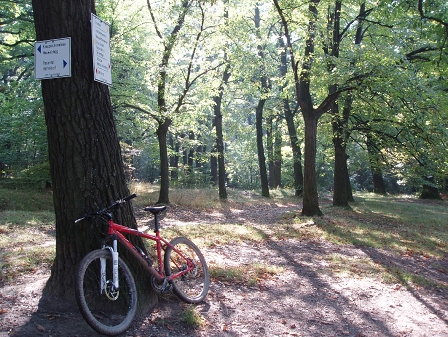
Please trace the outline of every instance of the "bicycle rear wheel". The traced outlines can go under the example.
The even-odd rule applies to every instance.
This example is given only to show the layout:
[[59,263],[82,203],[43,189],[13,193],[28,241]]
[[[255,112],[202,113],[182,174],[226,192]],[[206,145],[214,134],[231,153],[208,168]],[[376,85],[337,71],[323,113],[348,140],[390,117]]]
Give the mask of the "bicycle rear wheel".
[[[118,265],[119,285],[119,289],[115,289],[112,284],[112,266],[113,262],[111,252],[107,250],[101,249],[90,252],[82,259],[78,268],[75,288],[76,300],[82,315],[89,325],[95,330],[100,333],[111,336],[117,335],[125,331],[131,324],[136,312],[137,304],[137,295],[135,283],[132,275],[126,264],[119,258]],[[101,259],[104,259],[106,263],[106,277],[101,279]],[[101,283],[103,283],[103,289],[101,292]]]
[[194,268],[187,273],[171,281],[173,286],[173,292],[182,300],[187,303],[199,303],[203,301],[207,295],[210,284],[210,278],[208,268],[205,259],[197,246],[191,241],[183,237],[179,237],[172,240],[170,243],[172,247],[168,246],[165,252],[164,261],[165,273],[168,276],[187,269],[187,262],[188,260],[194,263]]

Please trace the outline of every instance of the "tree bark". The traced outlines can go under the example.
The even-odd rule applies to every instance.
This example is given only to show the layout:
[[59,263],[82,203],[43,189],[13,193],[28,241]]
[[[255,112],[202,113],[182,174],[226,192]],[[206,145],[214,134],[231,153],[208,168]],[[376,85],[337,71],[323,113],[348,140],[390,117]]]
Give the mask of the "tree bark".
[[317,128],[318,116],[314,113],[309,113],[303,112],[305,128],[305,145],[304,158],[305,162],[304,173],[304,193],[302,214],[307,216],[318,215],[323,215],[319,207],[317,187],[316,170],[317,137]]
[[[37,41],[67,37],[71,37],[71,77],[43,80],[42,87],[48,138],[49,154],[56,220],[56,255],[44,293],[74,300],[74,282],[78,263],[89,251],[100,248],[100,243],[90,230],[90,226],[87,221],[75,226],[73,221],[86,213],[106,206],[115,200],[129,194],[119,143],[114,122],[108,87],[93,80],[91,25],[90,26],[91,13],[95,13],[94,0],[59,1],[55,0],[32,0]],[[130,203],[114,216],[116,221],[134,228],[136,223]],[[148,304],[156,302],[155,296]],[[139,238],[134,243],[142,243]]]

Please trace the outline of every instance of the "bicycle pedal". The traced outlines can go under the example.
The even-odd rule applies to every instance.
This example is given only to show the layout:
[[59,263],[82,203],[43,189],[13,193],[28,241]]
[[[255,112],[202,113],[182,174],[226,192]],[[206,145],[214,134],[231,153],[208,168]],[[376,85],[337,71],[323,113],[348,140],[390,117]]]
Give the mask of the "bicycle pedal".
[[172,291],[173,287],[173,285],[168,283],[168,278],[164,278],[164,279],[161,289],[161,293],[163,293],[167,292]]

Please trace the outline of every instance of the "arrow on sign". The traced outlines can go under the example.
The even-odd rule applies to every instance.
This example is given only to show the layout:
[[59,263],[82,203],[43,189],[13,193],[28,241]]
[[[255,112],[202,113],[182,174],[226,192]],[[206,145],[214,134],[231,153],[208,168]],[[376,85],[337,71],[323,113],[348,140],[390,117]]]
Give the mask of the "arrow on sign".
[[63,67],[64,69],[67,65],[67,63],[64,59],[63,61]]
[[36,49],[40,52],[38,53],[41,53],[41,45],[38,45],[40,46]]

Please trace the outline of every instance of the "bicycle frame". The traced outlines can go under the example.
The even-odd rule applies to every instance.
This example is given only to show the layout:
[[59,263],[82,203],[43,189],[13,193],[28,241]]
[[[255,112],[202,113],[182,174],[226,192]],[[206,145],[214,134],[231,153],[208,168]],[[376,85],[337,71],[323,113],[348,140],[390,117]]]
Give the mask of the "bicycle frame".
[[[168,282],[173,280],[189,272],[195,268],[195,264],[180,251],[171,245],[170,242],[161,237],[161,236],[157,228],[154,235],[149,234],[113,222],[110,218],[108,221],[108,235],[112,236],[114,241],[118,240],[144,267],[159,283],[165,282],[165,277]],[[148,264],[141,255],[136,248],[123,234],[123,233],[148,239],[156,242],[156,246],[158,265],[158,270]],[[187,268],[176,273],[166,277],[162,257],[162,250],[166,250],[166,246],[170,247],[186,261]],[[119,264],[114,262],[114,269]],[[116,244],[114,249],[116,253]],[[115,275],[114,277],[114,285],[115,283]],[[118,254],[117,259],[118,261]]]

